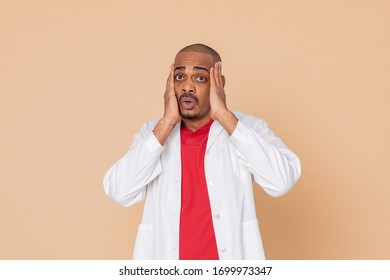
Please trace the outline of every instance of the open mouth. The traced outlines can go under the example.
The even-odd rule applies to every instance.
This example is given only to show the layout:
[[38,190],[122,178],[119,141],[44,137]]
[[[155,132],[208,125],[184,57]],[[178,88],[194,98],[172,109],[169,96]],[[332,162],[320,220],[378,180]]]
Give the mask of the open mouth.
[[185,97],[181,98],[180,104],[184,109],[189,110],[193,109],[195,106],[197,102],[192,98],[188,97]]

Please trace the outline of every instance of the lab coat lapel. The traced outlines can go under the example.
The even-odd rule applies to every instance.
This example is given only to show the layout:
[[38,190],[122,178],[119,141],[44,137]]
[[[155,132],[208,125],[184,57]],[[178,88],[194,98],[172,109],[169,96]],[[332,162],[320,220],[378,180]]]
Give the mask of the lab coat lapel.
[[180,147],[181,143],[180,138],[180,131],[181,123],[177,124],[173,130],[172,129],[170,140],[175,147]]
[[217,121],[214,121],[210,128],[207,145],[206,150],[207,153],[212,146],[216,139],[219,134],[223,129],[222,125]]

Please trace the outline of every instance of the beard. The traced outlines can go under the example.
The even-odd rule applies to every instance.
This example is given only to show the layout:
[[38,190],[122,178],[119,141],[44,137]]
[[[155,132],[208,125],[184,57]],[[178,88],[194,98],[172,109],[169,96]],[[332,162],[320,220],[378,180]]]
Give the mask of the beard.
[[197,97],[192,94],[188,92],[185,92],[184,94],[180,96],[178,101],[179,105],[179,112],[182,118],[185,119],[192,120],[197,118],[198,117],[200,112],[194,113],[189,112],[183,113],[180,106],[181,103],[183,98],[189,98],[193,99],[197,106],[198,104],[199,106],[199,101]]
[[182,119],[186,119],[191,120],[195,119],[199,116],[199,112],[198,114],[185,113],[181,112],[181,111],[180,109],[180,114],[182,118]]

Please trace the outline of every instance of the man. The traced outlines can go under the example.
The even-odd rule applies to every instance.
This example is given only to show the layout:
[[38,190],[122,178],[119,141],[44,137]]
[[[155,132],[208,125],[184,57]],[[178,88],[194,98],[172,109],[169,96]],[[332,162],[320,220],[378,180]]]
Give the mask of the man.
[[267,126],[266,122],[261,119],[237,112],[233,113],[226,106],[224,86],[225,78],[222,74],[222,66],[219,54],[208,46],[201,44],[196,44],[185,47],[178,53],[171,67],[164,96],[165,109],[162,118],[157,122],[146,123],[134,137],[134,142],[126,154],[113,166],[109,169],[104,179],[105,192],[115,201],[124,206],[129,206],[145,198],[144,213],[137,234],[133,259],[265,259],[256,214],[253,193],[253,179],[269,194],[276,197],[288,192],[299,178],[301,170],[300,161]]

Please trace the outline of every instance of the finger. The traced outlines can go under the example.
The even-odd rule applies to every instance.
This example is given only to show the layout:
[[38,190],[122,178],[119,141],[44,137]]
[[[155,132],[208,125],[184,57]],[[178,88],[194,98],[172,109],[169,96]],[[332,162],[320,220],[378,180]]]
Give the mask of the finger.
[[171,64],[169,76],[168,75],[166,86],[166,92],[167,92],[171,91],[174,87],[174,66],[175,65]]
[[216,85],[219,87],[221,86],[220,75],[220,66],[219,62],[216,62],[215,65],[215,71],[214,76]]
[[174,89],[174,79],[175,81],[174,74],[174,64],[171,64],[170,79],[170,88],[173,89]]
[[215,67],[216,71],[215,72],[215,77],[216,83],[218,86],[218,87],[220,86],[219,73],[219,64],[220,63],[216,62]]
[[222,62],[218,62],[218,82],[220,87],[224,86],[223,85],[222,80]]
[[214,73],[215,73],[215,69],[216,68],[212,67],[210,69],[210,86],[211,88],[216,87],[216,83]]

